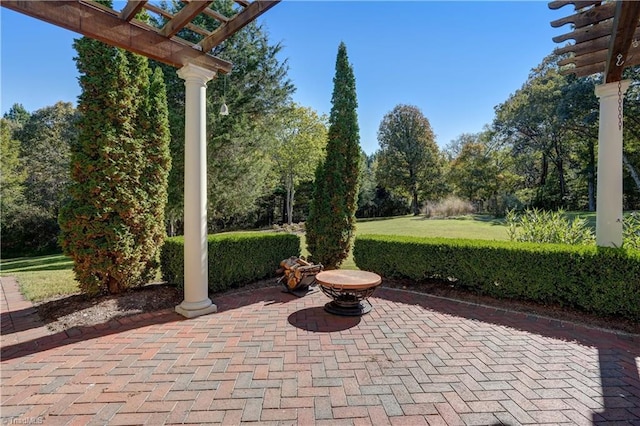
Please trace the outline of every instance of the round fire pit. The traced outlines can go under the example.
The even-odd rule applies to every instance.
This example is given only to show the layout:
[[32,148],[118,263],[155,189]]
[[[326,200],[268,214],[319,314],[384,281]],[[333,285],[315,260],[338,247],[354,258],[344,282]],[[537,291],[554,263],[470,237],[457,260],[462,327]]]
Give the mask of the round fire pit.
[[356,270],[331,270],[321,272],[316,275],[316,280],[320,287],[323,293],[333,300],[324,305],[326,311],[337,315],[356,316],[365,314],[371,311],[372,306],[367,299],[372,295],[377,287],[381,284],[382,280],[380,276],[372,272]]

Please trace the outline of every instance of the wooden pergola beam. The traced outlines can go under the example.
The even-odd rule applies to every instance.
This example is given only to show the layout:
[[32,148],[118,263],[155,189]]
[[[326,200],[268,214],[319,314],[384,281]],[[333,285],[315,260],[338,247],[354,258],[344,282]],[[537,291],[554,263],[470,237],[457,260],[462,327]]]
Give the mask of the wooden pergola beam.
[[142,9],[147,2],[147,0],[129,0],[125,6],[120,13],[120,18],[126,21],[129,21],[135,17],[138,12]]
[[[606,65],[606,59],[608,54],[608,50],[603,50],[588,55],[584,55],[578,58],[572,58],[558,62],[562,66],[574,64],[574,67],[568,67],[561,70],[561,74],[574,74],[579,77],[583,77],[593,74],[604,72]],[[626,67],[640,65],[640,48],[629,51],[625,65]]]
[[602,61],[602,62],[595,64],[582,67],[578,67],[567,69],[562,72],[564,74],[574,74],[578,77],[586,77],[595,74],[601,73],[606,65],[606,61]]
[[582,43],[606,36],[611,34],[613,26],[613,21],[609,20],[598,24],[580,28],[568,33],[553,37],[552,40],[557,43],[563,42],[571,39],[575,40],[576,44]]
[[261,0],[256,0],[230,20],[222,25],[209,36],[203,39],[199,44],[201,47],[203,52],[208,52],[241,29],[262,14],[277,4],[281,0],[269,0],[265,1]]
[[562,66],[572,64],[574,64],[576,68],[582,67],[587,65],[591,65],[602,62],[606,62],[608,50],[604,49],[605,50],[600,50],[583,55],[572,57],[559,61],[558,65]]
[[[170,14],[170,13],[156,6],[149,4],[145,4],[144,8],[151,12],[155,13],[165,18],[170,19],[174,16]],[[203,36],[207,36],[211,34],[211,32],[191,23],[187,23],[184,27],[194,32]],[[206,11],[211,9],[205,9],[205,14]]]
[[209,69],[227,73],[231,70],[232,63],[207,54],[188,42],[175,38],[167,38],[157,33],[157,29],[136,21],[127,21],[120,18],[119,13],[104,7],[92,1],[43,1],[21,0],[1,0],[0,5],[7,8],[18,12],[118,47],[137,53],[166,64],[179,68],[189,63]]
[[604,20],[613,18],[615,14],[616,4],[614,3],[606,3],[589,9],[583,12],[580,12],[570,16],[552,21],[550,26],[557,28],[567,24],[572,24],[578,29],[591,24],[594,22],[599,22]]
[[605,83],[621,81],[624,68],[630,65],[627,61],[627,57],[640,19],[640,2],[636,1],[618,1],[616,4],[616,11],[611,34],[612,41],[609,49],[605,72]]
[[555,10],[560,8],[566,5],[573,4],[575,11],[589,6],[601,4],[601,0],[558,0],[556,1],[551,1],[548,5],[549,9]]
[[204,9],[203,13],[206,15],[211,17],[217,20],[217,21],[225,23],[231,20],[227,17],[209,8],[208,9]]
[[555,50],[556,54],[574,53],[576,56],[579,55],[588,53],[594,50],[608,49],[610,42],[610,38],[606,36],[591,41],[588,43],[572,44],[557,48]]
[[212,3],[211,1],[194,0],[187,4],[166,23],[161,30],[160,34],[166,37],[172,37],[180,31],[198,15]]

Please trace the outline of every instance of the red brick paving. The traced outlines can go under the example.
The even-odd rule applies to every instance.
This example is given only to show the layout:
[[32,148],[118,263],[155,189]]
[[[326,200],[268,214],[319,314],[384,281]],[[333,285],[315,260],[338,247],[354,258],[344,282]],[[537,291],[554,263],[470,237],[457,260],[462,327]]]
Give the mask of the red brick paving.
[[319,291],[299,299],[275,287],[215,298],[219,313],[187,320],[169,310],[52,335],[38,320],[32,306],[21,298],[15,280],[2,277],[1,402],[1,423],[41,422],[48,425],[121,424],[297,424],[358,425],[611,424],[640,425],[640,336],[609,332],[555,320],[432,297],[405,291],[380,288],[371,300],[374,308],[370,314],[354,318],[335,317],[322,309],[328,299]]

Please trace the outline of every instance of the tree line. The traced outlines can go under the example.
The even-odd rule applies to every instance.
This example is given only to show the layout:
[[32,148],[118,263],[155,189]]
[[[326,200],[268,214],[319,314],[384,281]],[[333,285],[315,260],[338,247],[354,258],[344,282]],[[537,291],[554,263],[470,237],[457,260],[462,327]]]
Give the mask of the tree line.
[[[494,120],[477,134],[462,134],[440,150],[434,142],[433,132],[426,117],[415,106],[399,105],[382,119],[378,134],[379,150],[367,159],[363,187],[367,194],[361,194],[359,215],[387,215],[387,211],[380,212],[383,203],[375,198],[380,189],[404,200],[403,206],[417,215],[425,205],[453,194],[472,202],[478,212],[504,215],[508,210],[529,208],[595,211],[599,102],[595,95],[595,87],[602,83],[602,75],[581,78],[562,74],[559,62],[564,57],[552,53],[532,70],[526,82],[504,102],[496,106]],[[640,66],[626,69],[623,77],[632,81],[624,97],[620,96],[620,106],[624,112],[620,119],[624,124],[624,209],[637,210],[640,206]]]
[[[602,82],[599,75],[583,78],[560,74],[559,55],[551,54],[533,69],[521,88],[495,108],[495,119],[477,134],[463,134],[440,149],[428,120],[417,106],[399,104],[380,120],[378,134],[378,150],[371,155],[359,154],[357,217],[378,217],[421,212],[428,205],[452,194],[471,201],[478,211],[502,215],[511,208],[539,207],[547,209],[594,210],[599,105],[593,89]],[[309,215],[317,165],[325,160],[329,135],[329,119],[306,107],[291,102],[295,88],[287,76],[287,61],[278,59],[283,45],[269,41],[267,30],[254,22],[214,50],[214,54],[235,64],[232,72],[209,81],[207,95],[209,231],[214,232],[231,229],[268,227],[275,224],[306,221]],[[2,257],[58,251],[59,220],[62,206],[69,201],[71,148],[81,142],[77,124],[90,113],[63,101],[30,113],[17,103],[2,118]],[[163,210],[165,230],[170,236],[182,233],[184,169],[184,83],[172,68],[149,61],[149,75],[161,76],[166,99],[166,120],[170,166],[167,176],[167,192]],[[640,207],[640,66],[624,71],[632,83],[624,98],[624,196],[626,210]],[[223,101],[231,112],[225,116],[218,113]]]

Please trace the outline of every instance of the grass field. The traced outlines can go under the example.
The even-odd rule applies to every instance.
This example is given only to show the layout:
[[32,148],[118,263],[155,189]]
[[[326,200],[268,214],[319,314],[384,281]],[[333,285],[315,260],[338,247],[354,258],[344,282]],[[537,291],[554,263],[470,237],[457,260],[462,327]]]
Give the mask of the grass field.
[[[503,221],[489,216],[475,215],[454,219],[426,219],[421,216],[408,216],[359,221],[356,226],[356,235],[372,234],[437,237],[499,240],[507,240],[508,236]],[[63,255],[50,255],[41,257],[0,260],[0,276],[17,276],[23,294],[32,301],[39,301],[61,295],[74,293],[78,291],[77,284],[73,278],[72,261]],[[350,254],[341,267],[345,269],[358,269]],[[301,247],[303,255],[308,255],[303,235]],[[587,219],[595,225],[595,215],[587,214]],[[569,216],[585,216],[584,214],[568,213]]]
[[503,220],[491,216],[473,215],[458,218],[442,219],[427,219],[422,216],[407,216],[378,220],[365,220],[357,222],[356,234],[375,234],[432,237],[459,238],[496,240],[508,240],[508,235]]
[[62,295],[70,294],[78,292],[77,282],[74,279],[72,268],[73,264],[72,260],[61,254],[43,256],[28,258],[21,258],[5,260],[0,261],[0,276],[15,276],[20,284],[21,291],[26,298],[35,302]]
[[[356,235],[374,234],[383,235],[393,235],[427,237],[461,238],[493,240],[508,240],[507,230],[503,220],[491,216],[473,215],[452,219],[427,219],[422,216],[407,216],[366,220],[358,221],[356,225]],[[351,253],[340,267],[344,269],[357,269]],[[308,255],[304,238],[301,243],[302,255]]]

